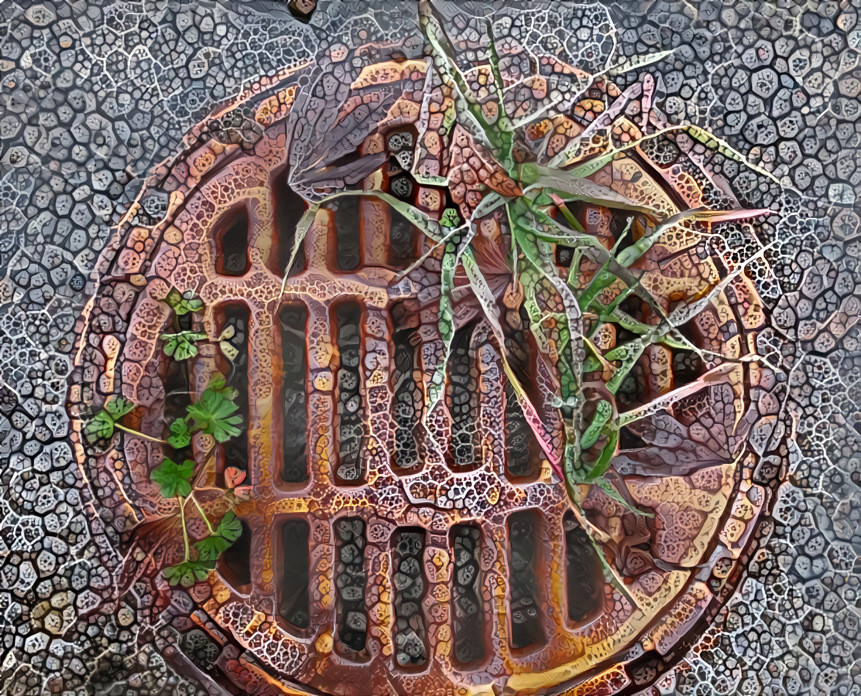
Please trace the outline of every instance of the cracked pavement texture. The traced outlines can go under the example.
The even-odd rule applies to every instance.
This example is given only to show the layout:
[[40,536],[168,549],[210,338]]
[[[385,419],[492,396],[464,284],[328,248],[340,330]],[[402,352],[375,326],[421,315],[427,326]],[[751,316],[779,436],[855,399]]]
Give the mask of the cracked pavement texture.
[[[320,1],[306,24],[293,18],[286,4],[274,2],[6,2],[0,5],[0,459],[7,463],[0,472],[0,688],[4,694],[172,694],[225,693],[214,682],[181,677],[186,656],[205,661],[212,645],[202,631],[176,629],[194,606],[177,592],[175,604],[152,620],[146,590],[124,575],[110,515],[97,508],[68,441],[67,380],[73,358],[75,324],[94,285],[93,269],[100,250],[153,167],[176,151],[184,134],[205,115],[262,76],[311,59],[326,47],[417,34],[415,3]],[[673,49],[670,58],[617,79],[620,88],[650,72],[656,79],[655,103],[671,121],[685,119],[715,133],[781,184],[784,213],[762,224],[763,237],[774,243],[756,285],[775,321],[763,344],[786,379],[778,390],[787,442],[784,458],[763,461],[783,478],[772,516],[760,530],[763,540],[737,592],[682,661],[646,694],[853,694],[861,691],[858,663],[859,597],[859,331],[859,109],[861,22],[850,2],[767,3],[763,2],[601,2],[587,9],[603,17],[605,38],[596,44],[580,44],[576,19],[586,10],[574,3],[536,4],[519,12],[524,37],[591,72],[637,55]],[[757,207],[765,193],[741,175],[732,184],[746,206]],[[744,239],[729,236],[714,241],[726,256],[744,255]],[[490,3],[463,2],[464,11],[482,13]]]

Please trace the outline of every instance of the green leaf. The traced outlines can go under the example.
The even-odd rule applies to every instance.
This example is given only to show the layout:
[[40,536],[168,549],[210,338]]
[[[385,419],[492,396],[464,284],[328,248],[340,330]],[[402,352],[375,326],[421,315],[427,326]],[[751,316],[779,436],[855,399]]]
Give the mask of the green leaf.
[[167,438],[168,444],[175,449],[181,449],[188,446],[191,441],[191,433],[189,430],[187,421],[183,418],[176,418],[171,422],[170,427],[171,436]]
[[161,495],[166,498],[179,496],[184,497],[189,495],[192,490],[191,481],[195,464],[193,460],[187,459],[181,464],[177,464],[166,457],[159,466],[151,472],[150,478],[160,486]]
[[114,419],[107,411],[103,410],[97,413],[84,427],[84,432],[89,442],[94,442],[100,439],[108,439],[114,434]]
[[188,405],[187,410],[188,415],[194,420],[195,426],[199,428],[205,433],[211,435],[219,442],[224,442],[233,437],[238,436],[241,432],[237,426],[242,423],[241,415],[235,415],[239,408],[233,401],[236,395],[236,390],[225,386],[223,378],[215,378],[204,391],[199,401]]
[[190,313],[198,313],[202,311],[204,304],[202,300],[196,296],[193,290],[189,290],[184,293],[180,293],[174,286],[168,293],[164,300],[175,312],[177,316],[183,316]]
[[198,349],[194,343],[208,338],[205,333],[189,331],[182,331],[182,332],[170,334],[162,334],[160,337],[164,343],[163,348],[166,355],[180,361],[196,356],[198,353]]
[[122,397],[117,397],[105,403],[104,409],[112,418],[115,422],[133,410],[135,407],[134,403],[129,400]]
[[207,386],[206,391],[210,391],[221,395],[228,400],[234,400],[238,393],[236,389],[227,385],[223,375],[218,374],[212,378]]
[[581,439],[581,447],[584,451],[590,449],[597,441],[600,436],[602,430],[612,414],[612,405],[607,400],[602,400],[598,405],[593,419],[591,423],[585,431]]
[[583,364],[582,369],[584,373],[596,371],[602,369],[602,364],[598,358],[593,355],[589,355],[586,359]]
[[454,208],[451,207],[444,209],[439,223],[444,227],[449,228],[456,228],[460,223],[460,217],[457,210]]
[[187,560],[175,565],[167,567],[162,571],[171,586],[181,585],[183,587],[189,588],[197,582],[205,581],[215,564],[210,561],[200,560],[195,561]]
[[199,553],[199,558],[204,561],[215,561],[226,549],[230,547],[232,542],[226,538],[218,534],[212,534],[195,543],[194,547]]
[[618,431],[614,430],[610,435],[599,457],[586,475],[586,480],[593,482],[602,477],[609,469],[618,439]]
[[216,533],[231,543],[236,541],[240,536],[242,532],[242,526],[240,521],[232,511],[228,511],[224,516],[216,529]]

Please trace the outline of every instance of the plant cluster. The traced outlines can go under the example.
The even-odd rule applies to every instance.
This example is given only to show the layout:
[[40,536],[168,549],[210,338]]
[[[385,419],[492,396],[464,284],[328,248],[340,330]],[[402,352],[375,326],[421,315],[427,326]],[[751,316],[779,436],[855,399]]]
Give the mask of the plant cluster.
[[[108,439],[118,430],[159,443],[173,451],[172,458],[167,456],[151,471],[150,478],[159,488],[160,495],[166,499],[176,498],[183,537],[184,554],[182,561],[163,569],[163,574],[170,584],[187,587],[205,579],[217,560],[241,535],[242,525],[231,509],[215,525],[209,518],[197,496],[198,490],[194,485],[196,464],[189,451],[196,432],[211,436],[218,443],[224,443],[241,433],[242,418],[238,413],[235,389],[226,385],[224,375],[215,375],[196,400],[190,400],[185,409],[185,415],[173,419],[168,425],[169,435],[164,439],[148,435],[123,424],[122,420],[136,408],[134,402],[119,396],[110,398],[85,426],[84,433],[91,442]],[[198,354],[198,343],[209,341],[207,334],[188,329],[190,315],[202,312],[205,304],[191,291],[181,293],[173,287],[164,300],[174,312],[177,332],[160,335],[164,354],[176,362],[185,362]],[[191,502],[208,530],[208,535],[191,545],[186,508]],[[232,336],[232,327],[228,327],[216,341],[231,362],[237,353],[229,341]]]
[[[489,189],[467,220],[454,207],[444,209],[438,221],[414,206],[378,189],[337,191],[310,205],[297,228],[290,266],[321,205],[343,196],[375,196],[388,204],[433,241],[433,248],[401,275],[405,276],[441,247],[440,295],[438,325],[445,352],[428,389],[424,426],[444,395],[445,373],[454,334],[455,272],[462,271],[494,334],[505,373],[543,451],[559,473],[569,495],[572,510],[597,551],[609,580],[627,595],[624,584],[606,558],[603,546],[611,542],[608,534],[588,522],[582,508],[581,486],[594,486],[635,515],[652,516],[635,505],[622,479],[612,471],[612,460],[618,449],[621,428],[639,415],[618,412],[613,398],[651,343],[700,352],[678,329],[721,291],[723,284],[691,305],[683,305],[668,314],[642,286],[635,264],[671,228],[699,222],[718,222],[747,218],[770,212],[766,210],[715,211],[704,208],[686,210],[663,219],[660,213],[588,178],[639,142],[608,148],[585,161],[582,154],[593,150],[597,127],[589,128],[545,165],[530,161],[521,147],[525,129],[544,116],[545,108],[516,122],[507,115],[499,57],[488,21],[488,99],[475,94],[457,63],[455,51],[429,3],[422,3],[422,26],[436,70],[456,108],[447,111],[442,136],[459,126],[468,132],[476,146],[498,164],[513,183],[509,196]],[[500,308],[476,256],[473,242],[482,218],[496,214],[510,235],[510,283],[519,291],[539,353],[557,377],[554,401],[564,423],[564,446],[561,454],[547,438],[536,407],[531,403],[509,359]],[[611,250],[587,232],[571,210],[572,202],[600,206],[627,217],[627,224]],[[735,160],[744,160],[726,145],[696,126],[671,126],[642,137],[639,143],[679,129]],[[609,323],[633,336],[603,353],[593,339]],[[659,320],[648,325],[623,310],[626,299],[635,295]],[[608,375],[603,390],[611,396],[587,403],[583,384],[596,374]],[[554,263],[558,246],[570,247],[573,258],[566,278]],[[668,53],[660,53],[615,68],[616,74],[665,58]],[[418,184],[447,186],[447,179],[413,173]],[[611,106],[602,118],[601,129],[610,128],[622,111]]]

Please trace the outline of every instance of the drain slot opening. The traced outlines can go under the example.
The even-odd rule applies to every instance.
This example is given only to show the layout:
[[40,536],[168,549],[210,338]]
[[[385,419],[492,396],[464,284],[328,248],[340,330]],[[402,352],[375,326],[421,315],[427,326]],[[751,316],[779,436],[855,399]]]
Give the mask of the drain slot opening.
[[533,510],[524,510],[511,514],[508,519],[509,557],[510,610],[511,647],[516,650],[536,647],[546,642],[542,626],[541,601],[537,572],[541,558],[538,539],[540,521],[537,512]]
[[368,619],[365,604],[366,576],[364,564],[366,542],[364,521],[359,518],[344,518],[336,521],[334,525],[337,542],[336,574],[338,626],[338,647],[344,652],[359,652],[365,649]]
[[365,473],[361,455],[364,436],[364,419],[363,394],[361,372],[361,329],[363,313],[359,304],[355,302],[347,302],[337,305],[335,312],[335,319],[338,355],[336,400],[338,443],[338,461],[335,476],[339,483],[348,484],[359,484],[363,482]]
[[334,202],[335,246],[335,252],[334,256],[337,268],[342,271],[352,271],[359,267],[361,260],[361,212],[360,208],[361,196],[347,196]]
[[310,557],[309,552],[309,526],[306,520],[290,519],[285,521],[281,529],[282,557],[282,579],[280,587],[279,613],[291,625],[299,629],[308,628],[310,615],[309,588]]
[[[293,250],[295,239],[296,229],[306,209],[306,204],[303,198],[290,187],[285,174],[278,178],[275,183],[274,200],[277,241],[278,265],[278,275],[283,278]],[[303,239],[293,263],[287,275],[290,279],[306,269],[305,248],[305,240]]]
[[481,534],[477,527],[470,525],[458,525],[453,528],[451,534],[453,558],[453,619],[455,659],[462,665],[469,665],[483,661],[486,656],[485,622],[481,592],[481,572],[479,561]]
[[568,511],[562,521],[565,532],[567,612],[569,620],[576,623],[583,623],[592,619],[601,612],[603,601],[603,574],[600,559],[587,534],[576,522],[572,513]]
[[423,569],[423,555],[425,540],[424,530],[418,529],[399,530],[393,537],[393,570],[395,622],[395,651],[397,664],[402,667],[418,667],[425,664],[428,656],[425,621],[423,616],[422,605],[427,589],[427,585]]
[[451,418],[450,467],[456,471],[468,471],[476,467],[476,451],[475,442],[479,420],[479,402],[478,367],[475,351],[472,346],[472,340],[474,325],[470,324],[457,330],[452,341],[446,388],[446,404]]
[[504,389],[506,402],[505,409],[505,426],[506,466],[509,477],[513,479],[532,480],[536,478],[539,472],[540,449],[533,432],[525,417],[514,389],[510,382],[506,380]]
[[423,400],[421,390],[416,378],[416,352],[417,326],[400,327],[398,321],[409,315],[403,306],[397,305],[391,313],[395,329],[393,333],[394,355],[392,374],[393,418],[395,422],[394,453],[393,459],[396,469],[405,471],[413,469],[420,464],[416,432],[419,425]]
[[249,527],[244,520],[240,520],[242,531],[239,538],[225,550],[218,560],[218,570],[228,583],[241,592],[247,592],[251,585],[251,577],[250,560],[252,535]]
[[227,214],[219,226],[219,231],[216,236],[216,273],[225,276],[243,276],[248,268],[248,243],[249,221],[247,209],[243,206]]
[[281,329],[282,379],[281,396],[282,418],[282,479],[289,483],[300,483],[308,480],[307,453],[307,433],[308,421],[306,395],[307,374],[308,370],[305,342],[308,313],[304,305],[288,305],[283,307],[279,315]]
[[[226,485],[224,472],[229,467],[248,472],[248,433],[250,425],[249,414],[248,369],[250,310],[246,304],[234,303],[224,306],[220,311],[219,331],[222,335],[226,330],[233,334],[225,340],[232,346],[234,353],[232,364],[221,356],[219,368],[226,377],[225,382],[227,386],[236,389],[237,394],[235,402],[238,407],[238,414],[243,418],[239,434],[219,446],[218,485]],[[250,483],[247,477],[245,483]]]
[[396,211],[392,210],[391,217],[389,237],[388,264],[396,268],[405,268],[417,257],[415,252],[417,236],[415,227],[402,215]]

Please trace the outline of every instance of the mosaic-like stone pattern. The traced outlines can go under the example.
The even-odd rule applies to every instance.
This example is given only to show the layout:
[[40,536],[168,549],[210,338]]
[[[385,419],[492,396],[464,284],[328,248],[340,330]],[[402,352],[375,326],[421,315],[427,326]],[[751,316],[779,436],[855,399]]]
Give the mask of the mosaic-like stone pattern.
[[[146,577],[126,573],[120,545],[135,514],[116,492],[124,480],[116,468],[80,469],[67,436],[74,426],[63,405],[86,403],[92,395],[66,386],[75,352],[75,324],[99,274],[118,290],[88,310],[104,363],[72,376],[72,385],[93,384],[104,394],[116,388],[107,366],[135,355],[153,336],[120,344],[139,284],[133,269],[154,245],[148,231],[174,205],[160,193],[142,198],[116,269],[97,268],[96,259],[153,166],[180,151],[181,136],[221,102],[254,87],[253,79],[374,41],[401,42],[405,55],[421,50],[411,3],[363,14],[350,2],[179,7],[116,3],[5,5],[0,82],[6,98],[0,120],[3,299],[0,427],[9,464],[3,475],[1,602],[4,632],[3,687],[10,693],[204,693],[222,669],[238,676],[250,692],[269,693],[258,662],[231,642],[224,629],[249,623],[239,608],[216,623],[201,609],[205,596],[155,593]],[[686,154],[726,181],[744,207],[780,207],[752,233],[745,225],[727,225],[710,240],[709,255],[730,269],[760,252],[762,261],[749,266],[753,289],[728,288],[727,306],[754,307],[743,321],[758,322],[755,295],[764,300],[772,320],[758,332],[756,349],[770,361],[759,385],[759,412],[770,419],[744,434],[755,453],[721,541],[728,549],[747,548],[743,576],[708,577],[698,596],[738,585],[738,591],[714,618],[692,650],[673,655],[670,637],[653,636],[668,661],[683,660],[652,687],[659,693],[851,693],[858,688],[853,648],[857,641],[856,482],[857,270],[856,160],[858,79],[852,74],[859,33],[855,11],[847,5],[820,2],[784,10],[758,4],[661,3],[520,8],[509,2],[500,25],[520,42],[593,74],[628,57],[674,47],[671,58],[613,79],[621,88],[654,74],[654,91],[647,96],[671,122],[685,117],[724,138],[761,171],[752,173],[690,142]],[[206,138],[235,147],[258,136],[232,115],[208,124]],[[644,659],[631,672],[606,674],[614,689],[648,683],[665,665]],[[683,513],[668,511],[661,556],[685,564],[689,542],[672,534]],[[425,571],[432,586],[447,586],[438,569],[449,539],[427,539]],[[720,347],[742,334],[717,316],[700,327]],[[642,501],[685,498],[654,481],[636,492]],[[750,540],[743,530],[774,491],[777,504]],[[461,19],[450,18],[470,41],[468,15],[481,13],[477,5],[463,3]],[[334,549],[329,528],[311,521],[314,542]],[[331,65],[322,85],[336,92],[347,76]],[[141,395],[157,398],[158,385],[146,373],[137,377]],[[388,568],[371,568],[377,593],[387,593]],[[367,554],[381,543],[380,530],[368,529]],[[144,304],[144,323],[157,327],[163,319]],[[324,323],[311,313],[308,334],[319,337]],[[321,569],[329,561],[318,553],[310,561]],[[642,99],[629,106],[634,122]],[[673,153],[648,152],[657,162]],[[640,562],[631,548],[630,571]],[[155,176],[177,176],[165,167]]]

